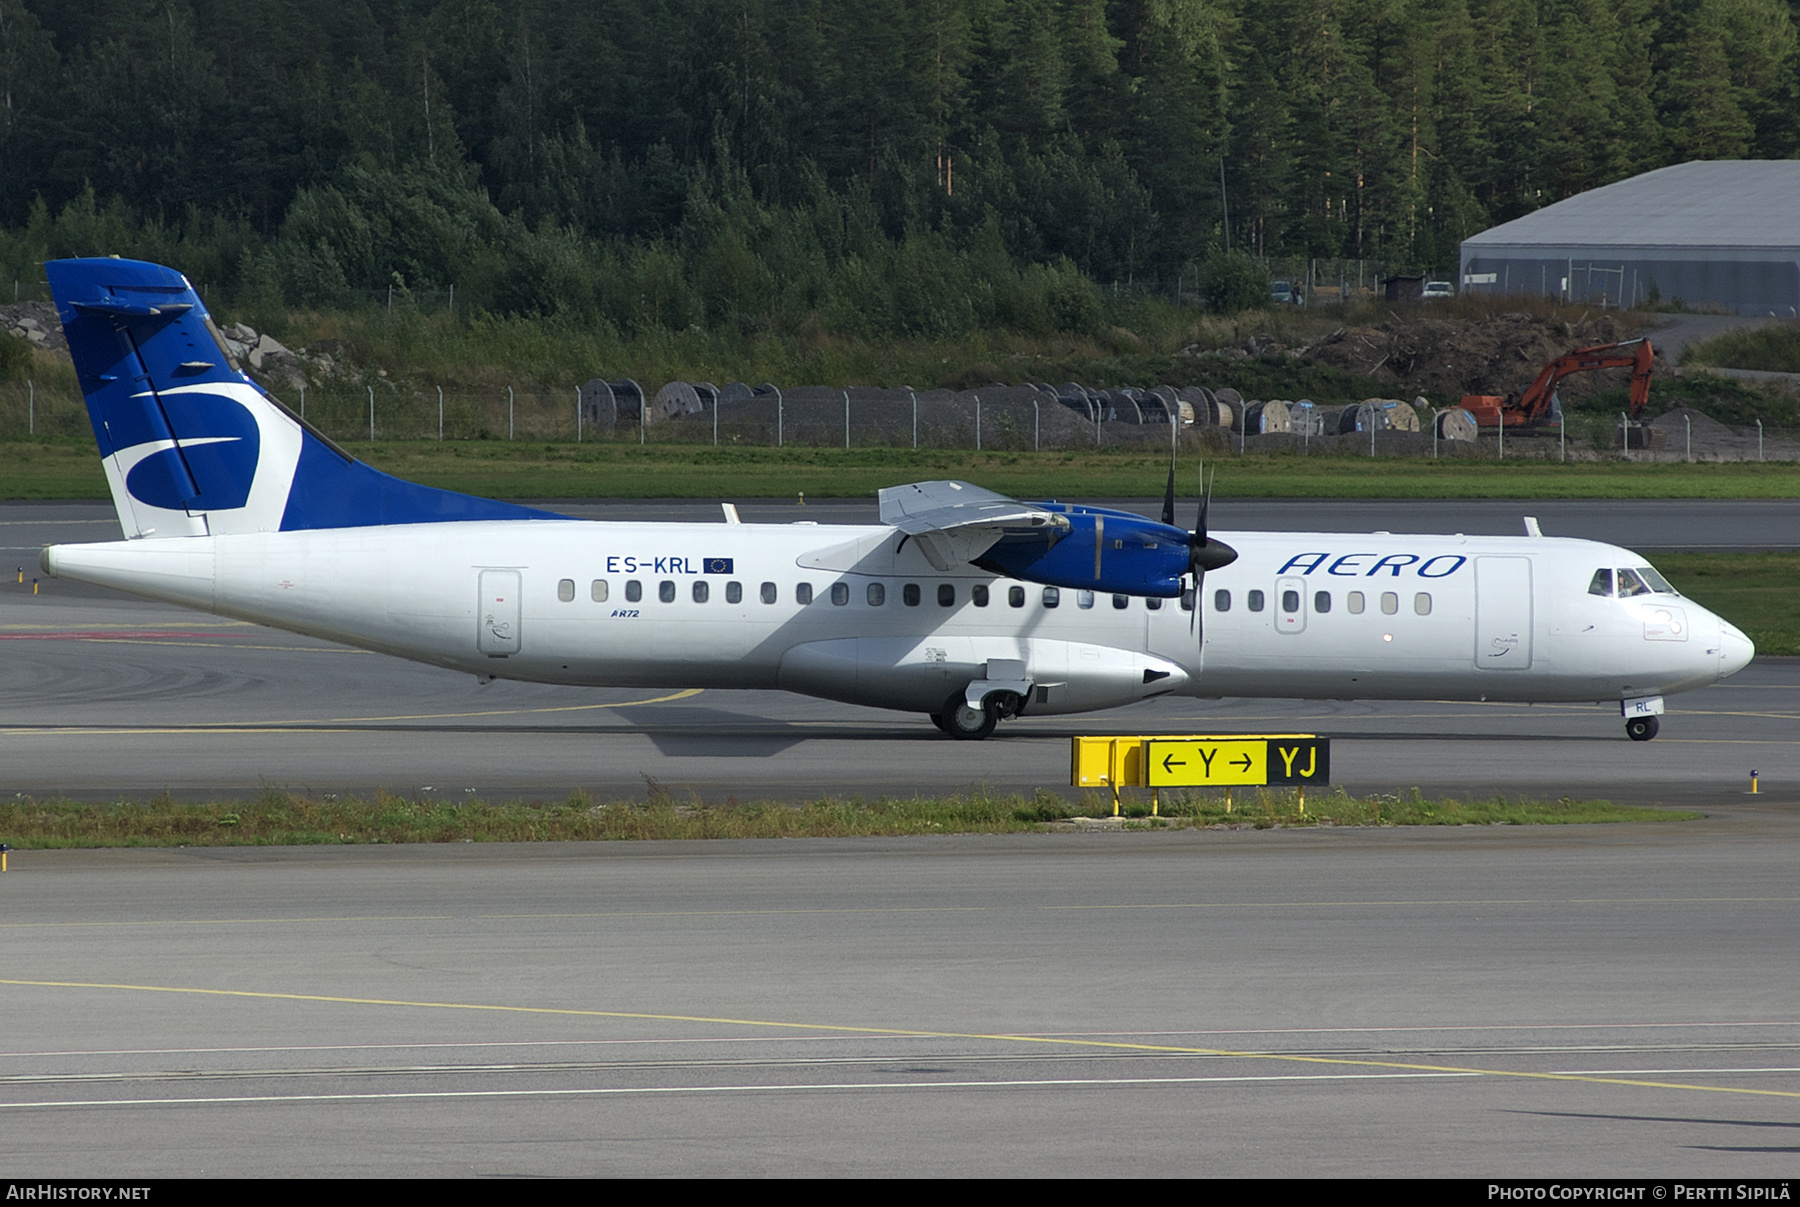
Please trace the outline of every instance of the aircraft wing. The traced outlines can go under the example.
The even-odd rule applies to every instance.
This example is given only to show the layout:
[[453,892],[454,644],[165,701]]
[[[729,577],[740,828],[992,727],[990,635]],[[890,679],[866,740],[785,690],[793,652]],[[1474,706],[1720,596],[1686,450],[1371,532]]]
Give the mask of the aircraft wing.
[[960,481],[932,481],[879,490],[880,519],[915,539],[929,562],[941,572],[979,557],[1004,537],[1039,533],[1052,545],[1071,529],[1067,516]]

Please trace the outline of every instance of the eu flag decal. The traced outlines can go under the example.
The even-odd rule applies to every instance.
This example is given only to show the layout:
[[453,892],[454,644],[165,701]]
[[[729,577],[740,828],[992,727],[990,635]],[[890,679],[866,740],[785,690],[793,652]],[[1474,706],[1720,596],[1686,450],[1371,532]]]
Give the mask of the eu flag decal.
[[716,574],[733,574],[734,558],[715,558],[703,558],[703,573],[711,575]]

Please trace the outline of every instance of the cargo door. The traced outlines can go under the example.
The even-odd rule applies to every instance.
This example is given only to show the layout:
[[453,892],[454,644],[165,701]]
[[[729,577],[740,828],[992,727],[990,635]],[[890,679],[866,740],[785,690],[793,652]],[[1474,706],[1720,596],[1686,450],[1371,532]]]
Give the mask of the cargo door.
[[478,622],[477,645],[480,652],[492,657],[504,657],[518,653],[521,647],[520,573],[515,570],[484,570],[479,575]]
[[1482,670],[1524,670],[1531,666],[1533,617],[1531,562],[1528,557],[1484,556],[1475,559],[1476,603],[1475,665]]

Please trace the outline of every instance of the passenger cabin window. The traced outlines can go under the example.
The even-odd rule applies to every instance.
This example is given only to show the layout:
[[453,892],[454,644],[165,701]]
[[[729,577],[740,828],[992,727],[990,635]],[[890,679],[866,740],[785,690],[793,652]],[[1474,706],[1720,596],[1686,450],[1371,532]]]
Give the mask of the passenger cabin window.
[[1008,605],[1015,608],[1022,608],[1025,604],[1025,592],[1022,586],[1013,586],[1008,589]]
[[1346,609],[1352,614],[1362,614],[1365,610],[1365,595],[1359,591],[1351,591],[1346,598]]
[[1190,612],[1194,610],[1195,604],[1195,592],[1192,588],[1183,591],[1180,597],[1180,606],[1181,610]]
[[1281,606],[1283,613],[1294,614],[1300,612],[1300,592],[1292,589],[1283,591],[1281,599]]
[[803,582],[796,585],[795,594],[796,602],[800,605],[809,605],[813,600],[813,589],[811,584]]
[[637,580],[627,580],[625,587],[625,597],[628,602],[639,602],[642,598],[642,583]]
[[1329,613],[1332,605],[1330,593],[1325,591],[1315,592],[1313,604],[1315,612],[1322,614]]
[[937,600],[939,605],[946,608],[955,606],[955,587],[951,584],[940,584],[937,589]]
[[885,588],[883,584],[878,582],[873,582],[867,585],[866,595],[869,606],[878,607],[885,605]]
[[1112,605],[1115,610],[1123,610],[1129,607],[1129,596],[1122,594],[1112,594]]
[[903,585],[902,597],[904,605],[910,607],[920,606],[921,598],[921,593],[919,585],[915,583],[908,583]]
[[1077,592],[1077,606],[1081,609],[1092,609],[1095,605],[1095,593],[1090,590],[1081,590]]
[[1215,591],[1214,604],[1216,612],[1229,612],[1231,608],[1231,594],[1229,590],[1220,589]]
[[985,585],[974,585],[971,590],[971,600],[976,607],[985,608],[989,603],[989,588]]
[[658,590],[660,602],[671,603],[675,601],[676,595],[676,584],[670,580],[660,581]]
[[1161,610],[1163,603],[1162,598],[1152,597],[1145,597],[1145,605],[1148,610],[1154,611]]
[[1056,609],[1060,604],[1060,588],[1050,586],[1043,589],[1042,598],[1043,606],[1047,609]]
[[772,582],[763,582],[759,588],[761,602],[768,606],[777,603],[778,589],[776,584]]
[[1381,613],[1388,615],[1397,614],[1399,605],[1397,592],[1383,592],[1380,598]]
[[1587,592],[1597,596],[1610,597],[1613,593],[1613,573],[1611,569],[1603,568],[1595,571]]
[[1417,593],[1414,600],[1414,609],[1416,614],[1422,616],[1430,615],[1432,610],[1432,601],[1430,593]]
[[562,602],[572,602],[575,596],[575,585],[574,580],[568,579],[559,580],[557,591],[558,599]]
[[710,584],[704,579],[693,581],[691,592],[693,602],[700,604],[708,602],[710,595]]
[[728,604],[740,604],[743,596],[743,588],[740,582],[733,581],[726,584],[726,600]]
[[609,592],[607,580],[592,580],[590,592],[592,601],[603,603],[607,601]]
[[1265,595],[1262,590],[1248,590],[1246,596],[1246,605],[1249,611],[1260,614],[1265,608]]
[[849,601],[849,589],[848,584],[842,582],[832,583],[830,590],[830,601],[835,606],[846,606]]

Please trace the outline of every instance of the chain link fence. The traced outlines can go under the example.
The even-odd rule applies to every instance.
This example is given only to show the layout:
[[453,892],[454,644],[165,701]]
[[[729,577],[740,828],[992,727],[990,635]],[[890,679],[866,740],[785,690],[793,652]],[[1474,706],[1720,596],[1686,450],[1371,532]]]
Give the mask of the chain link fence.
[[[1800,461],[1800,428],[1725,426],[1697,412],[1675,410],[1643,425],[1628,425],[1618,416],[1570,413],[1565,427],[1547,426],[1531,432],[1482,433],[1474,439],[1448,439],[1436,419],[1454,408],[1420,409],[1417,431],[1330,420],[1338,408],[1318,408],[1325,423],[1291,423],[1292,430],[1262,430],[1268,408],[1283,404],[1298,416],[1301,405],[1234,401],[1224,408],[1193,400],[1209,390],[1088,390],[1075,386],[999,386],[972,391],[815,387],[712,387],[672,382],[647,400],[611,382],[604,398],[593,390],[504,387],[481,391],[441,391],[340,383],[274,391],[281,402],[334,440],[351,445],[365,441],[529,441],[1016,451],[1128,446],[1198,445],[1216,453],[1559,460],[1618,458],[1647,462],[1718,461]],[[72,391],[23,382],[0,383],[0,437],[91,437],[85,402]],[[1172,434],[1170,415],[1181,422]]]

